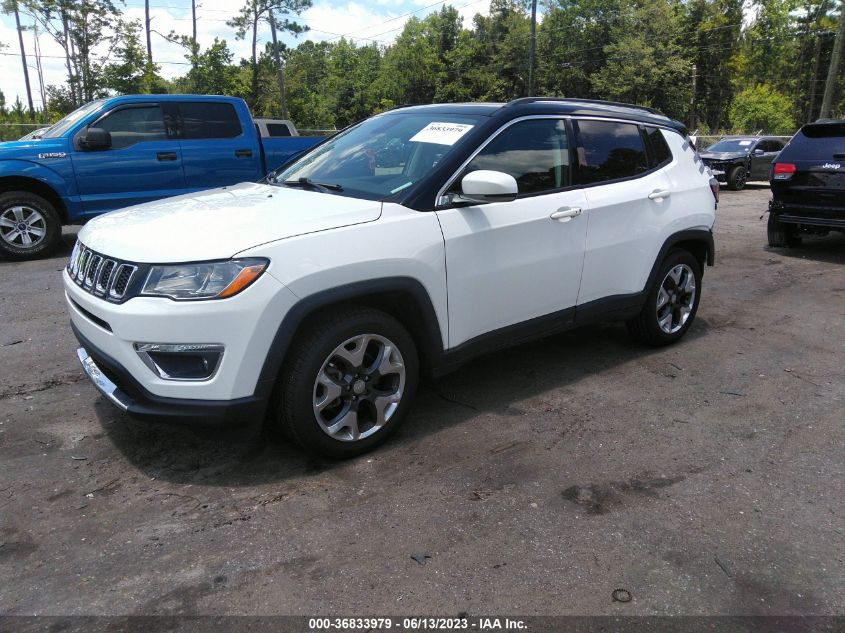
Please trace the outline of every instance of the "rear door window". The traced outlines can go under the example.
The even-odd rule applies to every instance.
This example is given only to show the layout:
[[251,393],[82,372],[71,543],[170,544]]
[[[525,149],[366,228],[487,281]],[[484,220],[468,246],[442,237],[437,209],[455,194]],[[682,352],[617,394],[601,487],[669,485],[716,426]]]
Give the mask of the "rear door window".
[[242,130],[240,121],[232,104],[216,102],[179,102],[179,109],[183,131],[182,137],[186,139],[219,139],[232,138],[242,135]]
[[577,172],[577,184],[592,184],[634,177],[649,170],[650,166],[642,135],[637,124],[607,121],[579,120],[575,123],[578,142],[577,150],[579,161]]

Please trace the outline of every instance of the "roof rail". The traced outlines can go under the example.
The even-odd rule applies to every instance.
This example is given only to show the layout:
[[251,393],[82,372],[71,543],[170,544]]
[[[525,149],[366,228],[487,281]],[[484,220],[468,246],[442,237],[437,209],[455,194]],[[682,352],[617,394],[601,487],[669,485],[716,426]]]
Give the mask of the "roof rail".
[[649,113],[658,115],[665,116],[661,111],[651,107],[621,102],[609,101],[594,99],[568,98],[556,97],[524,97],[512,100],[506,104],[506,107],[543,101],[580,103],[585,104],[606,105],[629,108],[645,111]]

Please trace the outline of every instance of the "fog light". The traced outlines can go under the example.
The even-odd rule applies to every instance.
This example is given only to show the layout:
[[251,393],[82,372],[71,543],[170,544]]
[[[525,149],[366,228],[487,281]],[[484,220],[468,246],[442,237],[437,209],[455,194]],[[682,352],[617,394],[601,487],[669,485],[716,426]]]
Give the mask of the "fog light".
[[224,346],[219,344],[172,344],[136,343],[134,347],[142,361],[159,377],[166,380],[208,380],[213,376],[219,366],[224,350]]

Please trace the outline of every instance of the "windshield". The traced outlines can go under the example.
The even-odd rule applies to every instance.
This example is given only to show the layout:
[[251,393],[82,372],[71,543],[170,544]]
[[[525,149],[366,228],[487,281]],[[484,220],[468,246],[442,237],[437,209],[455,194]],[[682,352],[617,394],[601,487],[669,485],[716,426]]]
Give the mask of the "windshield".
[[40,138],[56,138],[61,136],[78,121],[97,109],[103,104],[103,99],[93,101],[81,107],[67,115],[62,119],[44,132]]
[[724,139],[706,148],[706,152],[748,152],[754,144],[754,140],[750,139]]
[[272,183],[317,188],[321,185],[341,194],[376,199],[388,197],[413,185],[429,174],[431,170],[478,122],[481,117],[428,113],[395,113],[370,118],[341,133],[308,153],[272,178]]

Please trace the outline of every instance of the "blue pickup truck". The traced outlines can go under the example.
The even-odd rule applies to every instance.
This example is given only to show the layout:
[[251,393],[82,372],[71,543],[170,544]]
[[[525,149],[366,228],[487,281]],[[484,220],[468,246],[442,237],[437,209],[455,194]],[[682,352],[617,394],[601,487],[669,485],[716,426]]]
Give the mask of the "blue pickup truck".
[[60,242],[63,224],[79,223],[108,211],[156,199],[249,181],[257,181],[298,153],[315,145],[321,138],[293,136],[274,137],[262,136],[242,98],[189,95],[135,95],[101,99],[84,105],[48,129],[39,139],[0,143],[0,257],[28,259],[46,255]]

